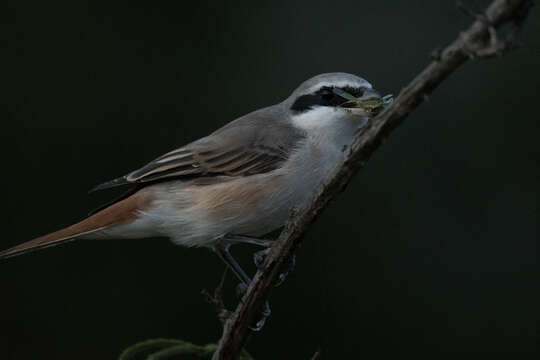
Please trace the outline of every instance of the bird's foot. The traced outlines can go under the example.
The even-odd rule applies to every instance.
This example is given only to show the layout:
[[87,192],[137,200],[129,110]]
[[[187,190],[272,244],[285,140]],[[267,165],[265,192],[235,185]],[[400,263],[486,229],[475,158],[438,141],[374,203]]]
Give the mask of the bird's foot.
[[244,296],[247,291],[248,287],[249,286],[244,283],[239,283],[236,287],[235,291],[237,298],[237,299],[241,301],[243,296]]
[[[283,266],[278,277],[274,286],[276,287],[282,284],[285,280],[290,272],[294,270],[296,263],[296,257],[294,254]],[[254,259],[254,263],[259,270],[263,268],[266,257],[270,250],[269,248],[257,252],[253,255]]]
[[264,326],[267,318],[271,315],[271,310],[268,301],[265,301],[262,312],[261,313],[261,318],[257,321],[255,325],[251,327],[249,327],[251,331],[257,332],[261,330]]
[[[260,319],[256,322],[254,326],[250,326],[249,329],[255,332],[259,331],[263,328],[267,318],[271,315],[271,310],[268,301],[265,301],[263,308],[261,312],[261,316]],[[246,292],[248,287],[245,283],[239,283],[236,288],[236,294],[240,300]]]
[[263,268],[264,262],[270,250],[270,248],[266,248],[266,249],[261,250],[254,253],[253,257],[254,263],[258,270],[260,270]]

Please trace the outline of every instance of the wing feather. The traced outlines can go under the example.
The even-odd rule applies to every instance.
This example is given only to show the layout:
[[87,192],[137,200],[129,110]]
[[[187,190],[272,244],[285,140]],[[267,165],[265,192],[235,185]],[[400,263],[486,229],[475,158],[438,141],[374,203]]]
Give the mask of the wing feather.
[[228,151],[211,151],[197,152],[192,150],[188,153],[183,152],[179,155],[173,153],[167,157],[160,157],[149,163],[143,167],[124,176],[102,184],[91,190],[93,191],[128,184],[142,184],[154,182],[171,178],[188,179],[195,177],[232,176],[247,176],[271,171],[277,168],[281,163],[287,159],[287,154],[281,151],[270,151],[266,148],[257,147],[250,149],[236,149]]
[[220,129],[209,136],[180,148],[171,151],[157,158],[141,168],[121,177],[99,185],[90,191],[131,184],[141,186],[160,181],[175,179],[184,180],[198,179],[198,183],[212,183],[212,181],[205,181],[204,178],[214,178],[224,182],[231,177],[248,176],[271,171],[279,167],[290,155],[304,135],[291,126],[274,120],[264,122],[262,118],[254,119],[241,118]]

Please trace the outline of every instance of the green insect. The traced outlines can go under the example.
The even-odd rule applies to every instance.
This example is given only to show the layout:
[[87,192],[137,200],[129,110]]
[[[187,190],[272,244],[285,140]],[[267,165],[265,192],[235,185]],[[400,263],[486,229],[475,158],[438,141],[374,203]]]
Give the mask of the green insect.
[[333,88],[333,92],[349,101],[342,105],[346,105],[350,103],[355,103],[357,107],[360,107],[371,113],[375,115],[379,113],[387,107],[392,104],[393,100],[393,94],[387,94],[381,98],[363,99],[358,98],[339,88]]

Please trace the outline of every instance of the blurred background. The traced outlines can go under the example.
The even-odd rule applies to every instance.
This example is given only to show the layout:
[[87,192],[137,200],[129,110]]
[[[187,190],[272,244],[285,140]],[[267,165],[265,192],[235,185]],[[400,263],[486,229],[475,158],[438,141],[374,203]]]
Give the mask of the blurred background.
[[[450,1],[305,1],[211,2],[176,2],[172,4],[141,1],[110,2],[103,6],[90,2],[5,1],[2,6],[0,31],[2,74],[3,220],[2,249],[78,221],[94,208],[116,195],[114,191],[87,195],[88,188],[136,169],[159,155],[205,135],[241,115],[281,101],[302,81],[321,72],[345,71],[363,76],[384,94],[397,93],[429,62],[430,51],[452,40],[472,22]],[[539,269],[537,264],[540,208],[540,165],[538,99],[540,80],[540,11],[533,9],[522,36],[526,47],[500,59],[470,62],[449,78],[391,137],[311,228],[297,257],[297,268],[271,298],[272,315],[263,331],[251,338],[247,348],[256,359],[309,359],[319,347],[323,359],[360,358],[375,351],[375,359],[391,354],[496,353],[535,353],[539,342]],[[214,289],[225,266],[209,250],[179,248],[164,239],[81,241],[0,262],[0,359],[114,359],[126,347],[138,341],[158,337],[179,338],[199,344],[215,342],[222,332],[212,307],[201,296],[201,289]],[[251,273],[253,247],[233,248],[233,252]],[[237,305],[232,292],[237,282],[229,276],[226,286],[229,307]],[[482,9],[489,1],[466,2],[474,9]]]

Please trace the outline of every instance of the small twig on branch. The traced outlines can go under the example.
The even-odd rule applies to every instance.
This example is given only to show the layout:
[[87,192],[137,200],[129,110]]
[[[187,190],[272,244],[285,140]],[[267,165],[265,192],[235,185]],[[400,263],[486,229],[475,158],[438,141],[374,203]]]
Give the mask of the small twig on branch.
[[[286,260],[292,256],[300,245],[302,236],[311,224],[333,197],[343,190],[357,171],[362,168],[371,155],[382,143],[387,136],[417,107],[426,100],[429,94],[454,71],[469,59],[497,56],[516,47],[518,34],[532,4],[532,0],[495,0],[481,16],[475,15],[475,22],[455,40],[441,51],[436,52],[434,60],[402,90],[392,105],[376,117],[359,133],[351,146],[341,167],[335,171],[330,180],[315,194],[310,202],[292,215],[267,257],[263,268],[257,272],[242,301],[224,324],[223,333],[213,360],[228,360],[237,358],[250,332],[249,326],[259,314],[261,307],[268,296]],[[508,23],[513,26],[506,40],[502,41],[492,32]]]
[[461,1],[457,1],[457,6],[463,13],[484,24],[487,28],[489,35],[488,43],[484,42],[470,41],[469,37],[470,32],[461,33],[460,36],[462,36],[465,43],[464,51],[468,54],[471,59],[478,58],[489,58],[501,56],[508,52],[521,47],[521,43],[518,38],[522,28],[525,19],[531,6],[533,5],[533,0],[523,1],[523,5],[520,6],[512,16],[510,21],[511,25],[511,29],[507,33],[506,39],[502,41],[499,40],[496,27],[491,18],[489,11],[482,13],[476,13],[463,4]]
[[205,289],[202,290],[201,293],[207,302],[214,306],[217,314],[218,318],[223,325],[230,316],[230,311],[225,307],[222,295],[222,292],[224,285],[228,269],[226,267],[219,283],[215,289],[213,294],[211,294]]

